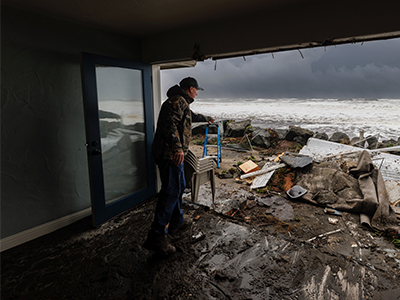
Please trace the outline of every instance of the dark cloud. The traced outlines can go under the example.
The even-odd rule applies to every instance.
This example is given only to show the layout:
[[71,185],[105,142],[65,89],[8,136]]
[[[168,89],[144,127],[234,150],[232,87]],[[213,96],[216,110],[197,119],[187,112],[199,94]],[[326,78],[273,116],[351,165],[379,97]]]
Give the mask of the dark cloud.
[[211,60],[199,63],[193,68],[188,68],[162,71],[162,88],[164,96],[168,87],[179,82],[183,77],[190,76],[197,78],[201,86],[205,88],[205,92],[199,92],[199,98],[214,98],[218,97],[241,98],[379,98],[400,98],[400,39],[380,41],[309,49],[282,52],[239,58],[221,60],[216,62]]

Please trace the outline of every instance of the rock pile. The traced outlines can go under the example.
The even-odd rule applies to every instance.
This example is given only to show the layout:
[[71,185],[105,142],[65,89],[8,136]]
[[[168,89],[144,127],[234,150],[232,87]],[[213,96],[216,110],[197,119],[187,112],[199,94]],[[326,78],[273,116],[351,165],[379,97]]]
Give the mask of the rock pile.
[[[368,136],[364,138],[362,133],[360,137],[356,137],[352,139],[344,132],[335,132],[330,138],[325,132],[315,132],[299,127],[291,126],[287,129],[276,129],[255,127],[251,126],[251,120],[231,121],[233,120],[224,120],[220,122],[224,125],[221,129],[224,137],[232,138],[245,136],[247,134],[253,146],[261,147],[266,149],[275,146],[279,140],[295,141],[304,146],[310,137],[321,139],[344,144],[356,146],[364,148],[365,146],[369,149],[383,148],[400,145],[400,137],[396,140],[391,139],[382,141],[380,142],[376,136]],[[193,135],[204,134],[207,123],[193,123],[192,131]]]

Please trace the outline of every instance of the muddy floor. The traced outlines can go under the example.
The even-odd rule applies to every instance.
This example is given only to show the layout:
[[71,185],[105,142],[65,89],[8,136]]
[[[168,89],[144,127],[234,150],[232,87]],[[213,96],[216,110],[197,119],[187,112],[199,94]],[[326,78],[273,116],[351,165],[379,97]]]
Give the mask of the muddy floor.
[[[141,248],[152,220],[156,198],[149,199],[121,215],[96,228],[91,227],[90,217],[53,233],[2,253],[1,299],[400,299],[400,251],[385,237],[378,236],[370,229],[359,226],[359,215],[344,213],[339,216],[327,214],[323,208],[287,199],[277,192],[261,193],[249,190],[249,184],[233,178],[217,178],[216,201],[212,204],[210,185],[201,186],[199,205],[184,201],[185,217],[195,220],[192,226],[171,236],[171,241],[177,248],[177,253],[169,257],[162,257]],[[270,158],[257,151],[252,153],[223,150],[222,164],[217,172],[234,168],[237,163],[246,161],[252,154],[259,162]],[[198,155],[202,147],[193,145],[192,149]],[[285,145],[286,150],[293,145]],[[190,199],[190,194],[184,197]]]

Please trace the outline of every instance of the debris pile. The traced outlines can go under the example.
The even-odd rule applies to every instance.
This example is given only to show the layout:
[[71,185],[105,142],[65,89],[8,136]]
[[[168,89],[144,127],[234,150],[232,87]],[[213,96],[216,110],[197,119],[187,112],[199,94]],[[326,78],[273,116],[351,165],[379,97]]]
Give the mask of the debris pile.
[[[354,151],[353,162],[347,155],[347,161],[335,156],[326,156],[335,159],[314,161],[311,156],[293,153],[285,153],[279,156],[280,165],[275,161],[267,163],[259,170],[255,168],[242,168],[243,174],[240,179],[251,178],[251,189],[258,189],[266,187],[266,192],[272,191],[288,193],[289,199],[298,198],[303,201],[332,209],[360,214],[361,223],[375,229],[382,231],[392,226],[397,226],[396,212],[398,209],[391,205],[384,181],[380,171],[374,164],[368,151]],[[293,183],[296,183],[296,190],[291,190]],[[245,165],[256,164],[249,160]]]
[[[379,149],[368,150],[334,142],[314,139],[309,131],[291,127],[285,136],[295,141],[306,140],[306,146],[293,148],[293,143],[288,150],[266,158],[263,151],[259,149],[260,160],[255,159],[252,153],[247,161],[238,163],[228,172],[229,176],[224,175],[224,170],[217,173],[220,178],[234,178],[235,182],[241,184],[241,189],[248,189],[249,195],[229,203],[228,199],[222,194],[217,191],[217,198],[222,198],[224,203],[214,203],[216,211],[225,214],[228,218],[254,225],[277,223],[276,219],[282,222],[295,219],[287,206],[278,204],[283,201],[290,206],[295,202],[304,202],[325,208],[325,213],[336,215],[328,218],[329,224],[336,225],[338,221],[337,217],[346,212],[359,214],[361,223],[381,233],[391,228],[398,232],[400,216],[400,190],[399,186],[400,178],[400,160],[398,156],[382,152],[388,149]],[[271,138],[269,144],[275,143],[275,147],[282,142],[279,138],[277,133],[271,135],[271,129],[255,135],[264,139]],[[385,188],[395,181],[394,192],[389,193]],[[242,128],[242,133],[249,136],[254,142],[254,130],[250,136],[249,131]],[[225,143],[240,139],[236,137],[224,139]],[[337,134],[334,137],[347,141],[343,135]],[[287,214],[283,215],[281,210],[287,210]],[[388,151],[397,151],[395,147]],[[277,202],[275,197],[282,199]],[[251,195],[255,195],[253,200]]]
[[[159,257],[142,247],[151,224],[157,198],[150,199],[96,228],[90,227],[90,218],[41,238],[2,253],[2,297],[6,299],[52,299],[56,295],[65,299],[398,299],[400,295],[400,264],[399,233],[394,227],[376,231],[360,225],[360,214],[333,208],[332,205],[345,198],[345,191],[354,193],[354,197],[364,195],[356,185],[367,177],[360,176],[361,166],[356,155],[336,155],[353,149],[341,149],[342,144],[326,142],[324,148],[311,146],[322,142],[310,138],[299,154],[312,157],[312,163],[302,167],[289,166],[283,157],[290,155],[289,160],[300,157],[286,152],[299,152],[298,142],[279,139],[271,148],[251,152],[223,151],[221,169],[215,169],[215,173],[222,173],[224,167],[226,176],[216,176],[215,204],[212,200],[212,184],[206,183],[200,187],[197,203],[193,203],[187,192],[183,206],[186,218],[194,220],[192,225],[170,237],[177,251],[171,258]],[[381,172],[390,204],[394,211],[400,201],[399,181],[395,179],[400,173],[398,156],[370,151],[371,161]],[[268,179],[263,178],[259,184],[265,187],[255,187],[256,180],[268,173],[241,179],[244,174],[239,168],[240,162],[253,161],[260,168],[255,173],[281,164]],[[310,186],[300,178],[321,168],[330,169],[330,180],[309,176]],[[201,145],[190,146],[199,159],[203,149]],[[315,204],[305,200],[310,195]]]

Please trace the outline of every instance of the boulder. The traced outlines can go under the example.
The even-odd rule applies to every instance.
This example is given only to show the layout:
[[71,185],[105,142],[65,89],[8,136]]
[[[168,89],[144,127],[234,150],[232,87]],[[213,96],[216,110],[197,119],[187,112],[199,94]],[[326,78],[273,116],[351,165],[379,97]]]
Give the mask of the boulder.
[[329,141],[344,144],[350,144],[350,139],[348,135],[342,132],[336,132],[330,137]]
[[[364,148],[364,144],[367,142],[363,139],[360,139],[360,137],[355,137],[351,139],[350,144],[351,145],[357,147]],[[362,140],[363,140],[365,141],[362,142],[358,142]]]
[[367,137],[368,147],[370,149],[376,149],[378,145],[378,138],[375,136],[369,136]]
[[137,122],[137,123],[129,125],[124,126],[124,128],[129,130],[138,131],[144,133],[145,133],[145,123],[141,122]]
[[257,146],[265,148],[269,148],[270,146],[270,139],[271,135],[270,131],[265,129],[259,128],[252,128],[254,129],[253,133],[253,137],[251,141],[252,144]]
[[387,145],[387,147],[395,146],[399,146],[400,144],[400,140],[397,140],[397,141],[393,139],[389,139],[391,140],[385,140],[381,143],[385,143],[383,144]]
[[222,128],[220,128],[221,132],[226,132],[227,126],[228,123],[233,121],[230,119],[223,119],[218,122],[221,124],[222,124]]
[[[397,140],[391,139],[389,140],[385,140],[381,142],[383,143],[378,143],[378,148],[388,148],[396,146],[400,146],[400,139],[396,141]],[[400,151],[390,151],[390,153],[396,155],[400,155]]]
[[105,138],[109,135],[107,134],[118,128],[120,128],[121,124],[120,120],[115,119],[115,120],[100,119],[99,122],[100,128],[101,138]]
[[389,139],[391,140],[385,140],[380,143],[378,143],[378,148],[384,148],[396,146],[400,145],[399,142],[393,139]]
[[242,137],[247,133],[246,130],[248,130],[248,127],[251,126],[251,120],[246,120],[242,121],[233,121],[228,123],[226,127],[226,129],[225,136],[230,137]]
[[325,132],[321,133],[320,132],[316,132],[313,137],[317,139],[324,140],[328,140],[329,138],[329,137]]
[[294,126],[290,126],[289,129],[289,130],[285,138],[285,140],[292,141],[296,141],[303,145],[305,145],[310,137],[314,136],[314,132],[311,131],[303,128]]
[[293,142],[294,141],[304,146],[305,145],[307,144],[308,138],[307,138],[303,136],[297,136],[293,138]]
[[117,119],[121,120],[121,116],[117,114],[107,111],[100,110],[98,111],[99,117],[99,119]]
[[[192,125],[192,134],[193,136],[198,135],[205,135],[207,124],[208,126],[208,122],[193,122]],[[215,125],[216,123],[219,127],[221,139],[223,137],[224,133],[224,127],[226,127],[225,123],[229,121],[227,120],[219,120],[214,122]],[[209,129],[209,133],[212,134],[217,134],[217,128],[212,126]]]
[[205,135],[207,124],[208,126],[208,122],[193,122],[192,125],[192,135],[199,135],[197,134]]
[[279,139],[281,140],[285,139],[286,135],[288,134],[289,130],[285,129],[271,129],[274,130],[277,134]]

